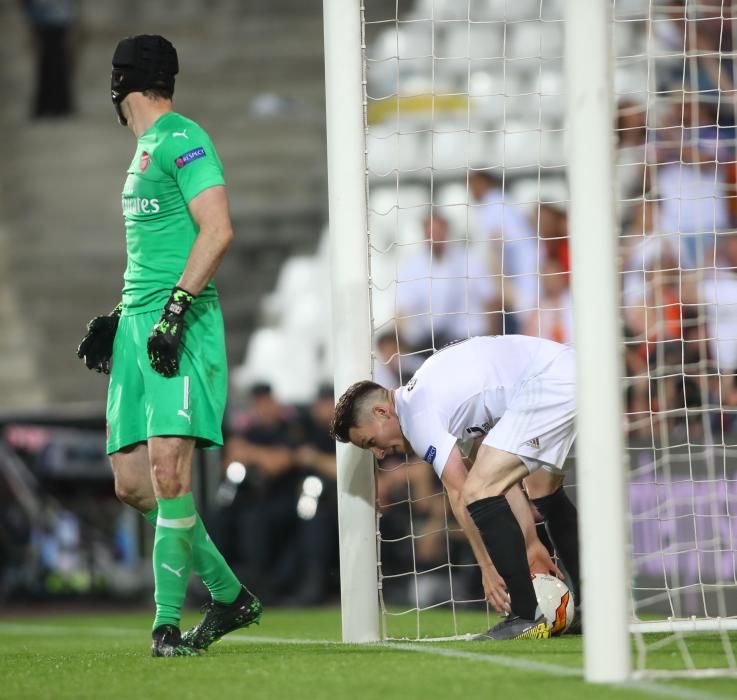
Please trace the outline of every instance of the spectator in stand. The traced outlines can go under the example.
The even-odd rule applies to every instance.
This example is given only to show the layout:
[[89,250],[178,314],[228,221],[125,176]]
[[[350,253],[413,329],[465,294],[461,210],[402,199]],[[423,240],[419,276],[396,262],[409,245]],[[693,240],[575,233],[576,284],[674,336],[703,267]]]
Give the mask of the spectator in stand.
[[540,202],[538,209],[538,216],[537,225],[540,241],[540,261],[550,260],[563,272],[570,272],[570,257],[568,231],[568,219],[565,201],[552,201],[550,202]]
[[225,464],[236,462],[245,465],[246,475],[226,513],[230,526],[228,543],[235,561],[244,564],[253,580],[260,579],[258,590],[276,597],[285,592],[291,585],[289,574],[294,555],[292,550],[297,529],[297,496],[303,476],[294,458],[294,449],[301,431],[295,410],[278,403],[269,384],[257,383],[250,388],[251,403],[247,412],[234,417],[224,446]]
[[647,196],[635,204],[626,223],[622,239],[623,279],[623,290],[625,298],[638,298],[642,295],[647,272],[655,269],[677,271],[680,255],[678,235],[661,232],[659,221],[659,203]]
[[542,265],[541,283],[542,293],[539,308],[534,310],[527,316],[523,333],[528,335],[545,338],[564,344],[571,345],[574,339],[573,313],[569,279],[569,274],[554,257],[544,261]]
[[680,236],[680,264],[683,269],[703,268],[709,251],[713,247],[716,233],[729,227],[730,223],[725,176],[725,170],[719,163],[724,157],[717,148],[718,134],[715,115],[710,105],[696,100],[685,94],[671,104],[668,124],[660,132],[658,150],[658,164],[656,176],[653,182],[660,205],[660,229],[666,233]]
[[400,266],[396,297],[399,332],[412,351],[439,349],[452,340],[490,333],[491,317],[497,297],[489,270],[470,253],[466,240],[450,240],[448,221],[436,212],[430,212],[424,223],[426,238],[421,251],[410,257]]
[[[689,79],[694,83],[693,89],[699,92],[703,99],[709,102],[720,127],[725,127],[720,139],[733,138],[733,129],[735,122],[735,117],[733,97],[735,92],[734,75],[734,47],[733,33],[734,13],[731,17],[723,9],[727,5],[721,0],[700,0],[698,7],[698,20],[686,22],[686,49],[696,66],[695,75],[689,75]],[[682,76],[680,68],[675,77],[677,82],[681,84]],[[719,103],[718,116],[715,106]]]
[[318,393],[302,423],[294,454],[297,465],[301,468],[303,481],[297,508],[299,518],[297,532],[297,549],[298,561],[294,578],[299,586],[289,599],[290,605],[309,605],[323,603],[328,596],[331,584],[338,581],[338,526],[335,443],[329,432],[334,413],[334,399],[332,386],[324,385],[319,388]]
[[729,127],[735,125],[735,115],[730,93],[734,92],[733,39],[732,24],[735,20],[726,12],[727,4],[720,0],[700,0],[699,4],[665,3],[658,9],[657,21],[650,21],[653,53],[659,56],[671,55],[673,60],[663,61],[656,74],[658,91],[665,92],[683,84],[684,70],[683,60],[677,55],[684,53],[684,46],[689,57],[687,67],[687,78],[694,83],[693,90],[703,94],[715,105],[721,92],[722,98],[719,113],[719,125]]
[[734,400],[734,387],[737,370],[737,232],[730,232],[718,236],[715,269],[705,274],[700,286],[700,299],[705,306],[706,332],[711,359],[716,368],[723,385],[721,389],[723,399]]
[[394,328],[378,334],[375,340],[374,367],[374,379],[390,388],[398,388],[408,381],[414,373],[421,365],[424,359],[421,355],[412,354],[408,349],[403,339]]
[[688,288],[690,278],[679,269],[678,251],[667,236],[651,236],[646,238],[631,257],[631,265],[642,265],[642,271],[632,269],[625,280],[624,295],[624,315],[627,340],[627,374],[631,382],[628,392],[628,414],[631,435],[650,440],[656,439],[662,429],[670,431],[681,430],[685,424],[681,410],[692,403],[692,382],[683,375],[688,372],[689,351],[685,342],[690,311],[684,304],[683,292]]
[[619,201],[623,202],[630,199],[640,197],[649,189],[647,165],[654,163],[654,147],[647,142],[646,108],[642,103],[632,100],[621,100],[618,106],[616,127],[618,140],[616,156],[616,170]]
[[503,178],[489,170],[470,171],[468,178],[469,189],[475,201],[479,203],[477,212],[482,239],[490,241],[494,244],[492,272],[502,275],[502,306],[504,313],[504,333],[516,333],[524,324],[524,314],[538,307],[538,236],[530,221],[505,193]]
[[[379,334],[376,338],[375,343],[374,366],[374,376],[379,378],[385,386],[392,388],[397,388],[402,385],[402,370],[397,330],[391,329]],[[407,378],[413,374],[405,372]]]
[[627,397],[627,417],[630,435],[647,439],[650,435],[650,389],[648,353],[642,342],[643,338],[638,332],[644,333],[646,273],[652,268],[656,260],[658,269],[662,269],[663,264],[661,251],[665,253],[666,261],[677,261],[679,257],[678,240],[675,236],[658,234],[657,229],[657,202],[652,199],[643,199],[631,210],[621,238],[622,284],[627,341],[625,347],[626,374],[629,382]]
[[72,35],[76,16],[76,0],[21,0],[33,32],[36,57],[36,78],[32,117],[37,118],[49,117],[53,118],[64,117],[74,113],[74,104],[72,95],[73,63]]

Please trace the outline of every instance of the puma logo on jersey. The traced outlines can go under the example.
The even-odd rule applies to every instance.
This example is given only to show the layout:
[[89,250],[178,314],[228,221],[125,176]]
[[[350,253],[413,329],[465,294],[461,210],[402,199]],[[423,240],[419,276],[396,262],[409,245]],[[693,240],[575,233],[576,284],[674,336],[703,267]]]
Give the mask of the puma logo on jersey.
[[182,572],[185,567],[183,566],[176,570],[166,563],[162,563],[160,567],[172,573],[178,577],[182,579]]
[[185,129],[180,132],[172,132],[172,137],[174,138],[181,137],[188,140],[187,130]]
[[180,409],[177,414],[179,416],[185,417],[188,421],[191,426],[191,410],[189,413],[184,410]]

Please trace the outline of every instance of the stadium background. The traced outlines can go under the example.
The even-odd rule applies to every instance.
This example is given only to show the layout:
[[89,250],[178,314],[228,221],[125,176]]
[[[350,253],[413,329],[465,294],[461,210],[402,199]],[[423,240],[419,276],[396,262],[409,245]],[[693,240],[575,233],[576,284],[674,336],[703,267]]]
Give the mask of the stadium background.
[[[320,3],[256,0],[68,1],[48,4],[75,11],[66,35],[71,45],[73,111],[59,118],[33,116],[37,42],[23,3],[0,2],[3,165],[0,169],[0,565],[0,609],[13,613],[48,603],[147,607],[152,583],[147,556],[151,535],[136,516],[116,504],[104,452],[104,378],[85,370],[73,354],[87,320],[118,301],[125,253],[118,194],[133,144],[130,132],[117,126],[109,97],[110,54],[118,38],[135,33],[160,33],[171,39],[181,55],[174,108],[199,122],[211,133],[225,166],[236,240],[217,276],[226,321],[229,362],[234,375],[227,425],[232,434],[249,434],[271,450],[260,469],[225,471],[226,461],[218,454],[201,455],[196,466],[197,488],[209,527],[245,578],[272,606],[338,602],[334,485],[327,469],[293,464],[285,471],[268,472],[266,465],[285,447],[295,452],[307,443],[330,451],[317,418],[329,394],[322,385],[330,376],[325,270],[327,203],[326,187],[322,10]],[[415,546],[391,536],[407,529],[402,493],[385,510],[384,575],[400,574],[398,587],[385,581],[387,603],[407,604],[407,587],[401,577],[416,574]],[[452,561],[471,569],[466,544],[454,536],[438,550],[438,537],[424,539],[419,566],[429,570]],[[561,201],[562,139],[556,140],[537,164],[554,185],[531,196]],[[375,174],[395,162],[397,145],[376,130],[369,162]],[[413,604],[431,605],[447,596],[443,576],[424,578]],[[428,3],[372,0],[369,19],[393,17]],[[381,43],[381,26],[369,27],[369,57],[379,58],[394,46]],[[411,215],[423,198],[412,200],[423,175],[408,174],[405,207]],[[642,411],[631,414],[632,439],[650,439]],[[637,47],[645,28],[622,25],[623,44]],[[464,597],[479,598],[478,580],[470,572],[462,577]],[[676,429],[688,421],[685,404],[666,407]],[[410,171],[422,159],[420,149],[408,149],[399,167]],[[639,73],[634,63],[618,75],[634,92]],[[562,116],[562,98],[547,100],[553,126]],[[415,213],[408,223],[410,244],[418,241],[420,220]],[[459,142],[449,137],[443,149],[447,162],[453,162]],[[436,507],[417,515],[427,528],[435,526]],[[451,200],[462,179],[445,181],[437,179]],[[394,471],[386,469],[378,477],[390,493]],[[317,552],[319,573],[309,562],[300,552]],[[193,586],[190,603],[203,601],[205,591]],[[287,432],[287,444],[275,443],[274,432]],[[529,203],[531,194],[522,187],[515,196]],[[381,67],[371,88],[381,93]],[[375,216],[376,229],[381,236],[389,229]],[[398,373],[404,381],[412,363]],[[679,448],[669,458],[679,465]]]
[[[119,298],[126,251],[118,195],[134,142],[129,131],[117,126],[109,97],[110,55],[119,38],[136,33],[160,33],[171,39],[179,51],[181,67],[176,89],[176,109],[203,124],[212,135],[225,167],[236,239],[217,277],[226,323],[230,368],[242,364],[250,334],[264,319],[263,297],[273,289],[280,267],[289,256],[314,252],[327,217],[325,151],[322,9],[320,4],[283,0],[279,2],[125,2],[81,0],[77,2],[27,3],[41,14],[50,7],[66,25],[73,107],[66,116],[33,116],[42,25],[34,25],[24,3],[0,2],[3,71],[1,78],[4,163],[0,173],[0,314],[3,331],[0,335],[1,509],[0,602],[44,596],[56,586],[70,595],[90,590],[92,545],[108,548],[114,559],[122,554],[110,538],[130,535],[124,522],[112,531],[104,522],[118,519],[103,453],[105,378],[86,371],[73,353],[88,319],[111,308]],[[220,474],[217,464],[208,471],[213,489],[203,492],[213,505]],[[231,393],[234,402],[248,404],[248,380]],[[54,568],[61,577],[52,584],[47,579]],[[117,569],[102,578],[121,580]],[[31,512],[40,520],[28,522]]]

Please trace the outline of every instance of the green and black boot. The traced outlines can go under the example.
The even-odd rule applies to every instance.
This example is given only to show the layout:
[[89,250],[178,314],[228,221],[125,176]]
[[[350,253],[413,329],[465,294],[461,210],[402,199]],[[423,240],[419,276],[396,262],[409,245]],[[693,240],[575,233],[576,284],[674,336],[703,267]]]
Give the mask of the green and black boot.
[[200,623],[185,632],[182,637],[182,642],[192,648],[198,650],[204,650],[230,632],[259,622],[263,611],[260,601],[243,585],[242,590],[233,603],[229,604],[224,604],[213,601],[203,606],[202,610],[205,614]]

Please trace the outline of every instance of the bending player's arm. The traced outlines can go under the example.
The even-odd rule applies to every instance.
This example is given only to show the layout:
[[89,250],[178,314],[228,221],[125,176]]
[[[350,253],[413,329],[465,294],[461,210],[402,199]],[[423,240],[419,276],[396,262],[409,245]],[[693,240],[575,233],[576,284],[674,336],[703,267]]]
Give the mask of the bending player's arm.
[[482,573],[482,578],[486,600],[499,612],[509,612],[509,597],[503,580],[496,570],[491,560],[477,528],[470,516],[464,503],[461,494],[462,488],[467,476],[467,470],[459,449],[456,445],[452,450],[442,472],[441,479],[447,491],[451,508],[456,519],[462,528],[469,542]]
[[179,367],[179,349],[184,329],[184,317],[195,298],[211,280],[233,238],[225,187],[221,184],[204,189],[189,202],[189,210],[198,226],[199,231],[189,255],[184,271],[165,306],[161,318],[154,327],[148,341],[148,352],[150,363],[154,370],[166,377],[175,377]]

